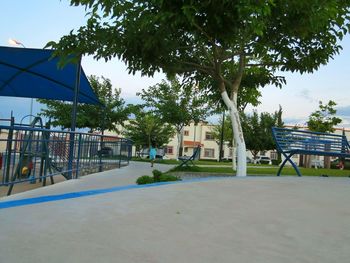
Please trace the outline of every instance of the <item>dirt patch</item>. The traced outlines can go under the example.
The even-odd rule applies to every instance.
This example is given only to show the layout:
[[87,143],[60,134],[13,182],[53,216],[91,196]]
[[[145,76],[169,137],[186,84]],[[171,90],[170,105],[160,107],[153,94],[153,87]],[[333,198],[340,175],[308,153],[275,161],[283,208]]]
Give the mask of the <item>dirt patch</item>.
[[[14,184],[11,194],[11,195],[27,191],[42,187],[43,187],[43,182],[38,179],[37,178],[35,183],[31,183],[28,181]],[[3,185],[1,186],[0,187],[0,198],[6,196],[9,189],[9,186],[5,186]],[[53,176],[54,183],[58,183],[67,180],[61,175],[55,175],[57,176]],[[47,178],[46,181],[46,186],[47,186],[51,185],[51,181],[50,178]]]

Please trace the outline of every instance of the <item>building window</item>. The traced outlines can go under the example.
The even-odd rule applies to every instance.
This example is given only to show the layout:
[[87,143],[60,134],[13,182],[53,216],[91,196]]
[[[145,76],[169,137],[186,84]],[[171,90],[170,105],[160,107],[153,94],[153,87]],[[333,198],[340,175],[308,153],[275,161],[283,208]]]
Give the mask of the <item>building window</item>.
[[189,136],[189,131],[187,130],[184,131],[184,136]]
[[184,152],[187,153],[188,151],[188,147],[184,147]]
[[169,155],[173,154],[173,146],[168,146],[166,147],[165,148],[165,154],[171,154]]
[[271,151],[270,156],[272,160],[277,160],[278,159],[278,155],[276,151]]
[[214,158],[215,157],[214,154],[214,149],[205,148],[204,151],[204,157]]
[[214,140],[214,138],[213,133],[209,132],[206,132],[205,137],[206,140]]

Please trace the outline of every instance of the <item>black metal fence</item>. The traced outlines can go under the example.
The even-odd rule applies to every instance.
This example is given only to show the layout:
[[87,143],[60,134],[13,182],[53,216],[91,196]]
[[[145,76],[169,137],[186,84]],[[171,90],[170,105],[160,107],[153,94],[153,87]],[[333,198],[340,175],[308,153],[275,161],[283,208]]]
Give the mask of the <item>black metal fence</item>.
[[69,132],[38,128],[12,125],[14,126],[0,126],[0,187],[8,187],[6,195],[10,195],[14,186],[19,183],[42,184],[44,187],[49,179],[52,185],[55,178],[68,179],[74,179],[84,175],[120,167],[128,164],[131,157],[132,143],[130,140],[120,138],[112,136],[106,136],[77,132]]

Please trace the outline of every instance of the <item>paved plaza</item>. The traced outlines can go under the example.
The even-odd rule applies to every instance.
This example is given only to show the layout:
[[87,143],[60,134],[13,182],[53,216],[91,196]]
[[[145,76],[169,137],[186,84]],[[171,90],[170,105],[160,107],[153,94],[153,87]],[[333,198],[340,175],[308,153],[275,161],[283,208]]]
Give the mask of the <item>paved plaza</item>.
[[[120,262],[201,263],[205,262],[274,263],[318,263],[327,262],[348,263],[350,256],[350,178],[295,177],[271,177],[221,178],[197,180],[162,185],[134,187],[136,178],[142,175],[152,174],[148,163],[139,163],[131,162],[129,166],[124,168],[86,176],[77,180],[72,180],[22,193],[0,199],[0,245],[0,262],[12,263],[69,262]],[[165,171],[171,167],[157,164],[155,168]]]

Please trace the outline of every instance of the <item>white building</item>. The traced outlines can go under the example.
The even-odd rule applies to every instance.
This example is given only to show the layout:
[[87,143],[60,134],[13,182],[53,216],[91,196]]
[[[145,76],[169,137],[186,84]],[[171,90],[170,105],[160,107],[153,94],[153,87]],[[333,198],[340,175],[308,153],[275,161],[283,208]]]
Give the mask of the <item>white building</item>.
[[[189,126],[185,126],[183,130],[183,141],[182,143],[183,147],[183,151],[182,155],[192,156],[193,151],[199,144],[201,147],[200,159],[217,160],[219,159],[220,142],[214,140],[213,133],[212,131],[214,126],[205,122],[201,122],[195,126],[193,122]],[[165,157],[171,159],[175,159],[178,155],[177,150],[178,141],[175,135],[166,147],[165,152]],[[232,158],[232,154],[231,150],[227,145],[227,143],[224,143],[223,148],[223,159]]]

